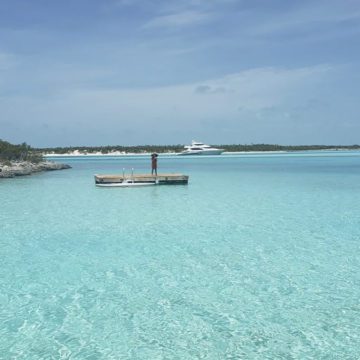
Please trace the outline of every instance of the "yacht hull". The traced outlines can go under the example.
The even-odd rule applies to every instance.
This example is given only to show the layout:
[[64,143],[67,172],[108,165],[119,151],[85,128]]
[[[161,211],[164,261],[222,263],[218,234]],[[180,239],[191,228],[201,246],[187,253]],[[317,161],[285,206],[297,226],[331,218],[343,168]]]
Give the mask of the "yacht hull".
[[218,150],[213,150],[195,151],[185,151],[178,154],[178,155],[182,156],[193,155],[219,155],[223,153],[225,151],[220,149]]

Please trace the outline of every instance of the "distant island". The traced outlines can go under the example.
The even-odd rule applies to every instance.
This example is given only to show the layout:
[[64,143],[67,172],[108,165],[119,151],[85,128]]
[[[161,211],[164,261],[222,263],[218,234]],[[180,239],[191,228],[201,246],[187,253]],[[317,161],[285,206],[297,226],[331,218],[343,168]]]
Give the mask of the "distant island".
[[[0,140],[0,178],[6,178],[25,175],[29,175],[36,172],[66,169],[71,167],[68,165],[46,160],[45,156],[67,156],[90,155],[94,156],[101,155],[128,155],[132,154],[136,155],[152,153],[167,154],[177,154],[184,150],[184,145],[148,145],[128,146],[118,145],[96,146],[64,147],[38,148],[34,148],[25,143],[18,145],[12,144],[6,141]],[[228,145],[220,144],[211,146],[223,149],[228,153],[237,152],[285,152],[300,151],[323,150],[360,150],[360,145],[294,145],[290,146],[286,145],[268,144],[236,144]]]
[[[168,153],[179,153],[184,150],[184,145],[177,144],[179,145],[150,145],[128,146],[115,145],[99,146],[62,147],[44,148],[33,149],[38,153],[46,155],[116,155],[157,153],[161,154]],[[212,146],[223,149],[227,152],[255,152],[294,151],[327,150],[360,150],[360,145],[352,145],[348,146],[344,145],[295,145],[291,146],[271,144],[254,144],[246,145],[236,144],[228,145],[221,144],[217,145],[212,145]]]
[[70,168],[70,165],[62,164],[50,161],[45,161],[41,152],[32,148],[25,143],[18,145],[14,145],[6,141],[0,140],[0,178],[10,178],[18,176],[30,175],[37,172],[46,171],[66,169]]

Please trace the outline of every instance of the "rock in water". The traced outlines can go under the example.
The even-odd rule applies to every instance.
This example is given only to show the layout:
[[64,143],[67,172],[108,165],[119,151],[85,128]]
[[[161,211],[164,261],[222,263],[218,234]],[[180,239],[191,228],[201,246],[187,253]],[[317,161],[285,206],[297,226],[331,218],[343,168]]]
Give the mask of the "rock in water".
[[31,175],[32,173],[44,171],[49,171],[67,169],[71,168],[71,166],[64,164],[54,162],[50,161],[44,161],[37,163],[33,163],[25,161],[20,161],[16,162],[2,163],[0,161],[0,178],[11,178],[17,176]]

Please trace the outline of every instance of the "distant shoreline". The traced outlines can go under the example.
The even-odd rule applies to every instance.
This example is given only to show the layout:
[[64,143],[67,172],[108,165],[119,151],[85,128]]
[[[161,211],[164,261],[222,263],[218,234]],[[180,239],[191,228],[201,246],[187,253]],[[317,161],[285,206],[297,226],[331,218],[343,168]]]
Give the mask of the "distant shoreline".
[[[102,157],[141,156],[150,156],[151,152],[132,153],[118,152],[102,153],[98,152],[94,153],[75,151],[70,153],[45,153],[42,155],[46,158],[51,158],[74,157]],[[311,152],[342,151],[360,151],[359,149],[335,148],[331,148],[327,149],[318,149],[296,150],[289,150],[249,151],[226,151],[221,154],[222,155],[250,154],[279,154],[290,153]],[[165,152],[163,153],[159,153],[159,155],[172,156],[177,156],[181,153],[175,152]],[[210,156],[221,156],[219,155],[192,155],[195,156],[203,157]]]
[[[90,153],[81,153],[73,154],[69,153],[71,154],[43,154],[44,157],[80,157],[98,157],[102,156],[106,157],[137,156],[151,156],[151,153],[127,153],[123,154],[105,153],[98,154]],[[245,151],[243,152],[225,152],[219,155],[191,155],[192,156],[204,157],[213,156],[227,155],[236,154],[245,154],[268,153],[285,153],[288,151]],[[189,155],[185,156],[179,156],[179,153],[159,153],[159,155],[172,156],[177,156],[185,158]]]
[[[135,156],[148,155],[152,153],[157,153],[161,155],[178,155],[184,151],[184,145],[178,144],[174,145],[135,145],[131,146],[123,145],[89,146],[48,147],[32,149],[37,153],[48,157],[65,156]],[[277,153],[305,151],[333,151],[356,150],[360,150],[360,145],[341,145],[337,144],[333,145],[289,145],[267,144],[211,144],[210,146],[224,150],[223,155],[235,154],[264,153]]]

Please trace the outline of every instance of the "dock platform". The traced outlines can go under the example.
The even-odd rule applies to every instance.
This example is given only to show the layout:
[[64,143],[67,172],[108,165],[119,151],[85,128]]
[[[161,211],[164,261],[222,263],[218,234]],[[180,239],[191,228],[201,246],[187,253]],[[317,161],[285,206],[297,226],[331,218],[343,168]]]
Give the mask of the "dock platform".
[[158,174],[157,176],[149,174],[145,174],[117,175],[105,175],[95,174],[95,184],[98,186],[108,187],[125,186],[135,186],[158,185],[184,185],[188,184],[189,176],[181,174],[163,174]]

